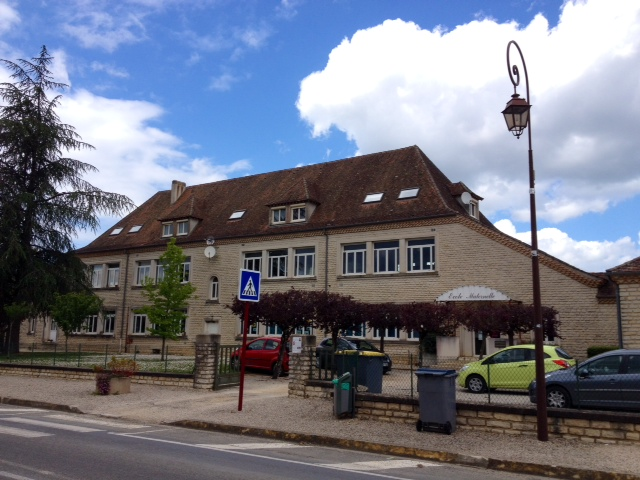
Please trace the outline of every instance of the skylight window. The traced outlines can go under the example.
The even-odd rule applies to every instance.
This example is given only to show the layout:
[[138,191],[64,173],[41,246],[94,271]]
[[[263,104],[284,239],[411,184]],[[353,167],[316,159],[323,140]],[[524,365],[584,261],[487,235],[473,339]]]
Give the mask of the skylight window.
[[110,235],[117,235],[121,233],[123,229],[123,228],[120,227],[118,228],[113,229]]
[[229,218],[229,220],[239,219],[242,218],[245,212],[245,210],[240,210],[242,211],[237,211],[233,212]]
[[405,189],[401,190],[398,199],[404,199],[417,197],[418,191],[419,193],[419,188],[411,188],[409,189]]
[[129,233],[137,233],[142,227],[142,225],[134,225],[129,231]]
[[377,202],[381,201],[382,197],[383,197],[384,193],[375,193],[371,194],[367,194],[365,198],[363,203],[370,203]]

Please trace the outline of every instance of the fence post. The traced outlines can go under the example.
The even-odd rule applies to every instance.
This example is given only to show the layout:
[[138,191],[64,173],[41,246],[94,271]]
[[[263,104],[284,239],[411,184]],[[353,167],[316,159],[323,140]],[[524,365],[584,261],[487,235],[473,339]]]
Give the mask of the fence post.
[[164,357],[165,359],[164,372],[167,373],[168,367],[168,363],[169,347],[167,344],[165,347],[165,353]]
[[133,359],[135,363],[136,360],[138,351],[138,347],[136,344],[134,347],[134,357]]
[[53,361],[53,365],[54,367],[56,363],[57,351],[57,343],[54,343],[54,348]]
[[219,346],[221,336],[216,334],[196,335],[195,350],[195,358],[194,381],[193,387],[197,389],[213,389],[216,376],[219,373],[217,367],[217,353]]
[[106,344],[105,347],[105,352],[104,365],[105,370],[107,365],[108,359],[108,344]]
[[78,356],[77,365],[79,369],[81,362],[81,344],[82,343],[78,344]]
[[413,367],[414,369],[413,360],[413,355],[411,351],[409,351],[409,359],[410,373],[411,397],[413,400],[414,396],[414,372]]

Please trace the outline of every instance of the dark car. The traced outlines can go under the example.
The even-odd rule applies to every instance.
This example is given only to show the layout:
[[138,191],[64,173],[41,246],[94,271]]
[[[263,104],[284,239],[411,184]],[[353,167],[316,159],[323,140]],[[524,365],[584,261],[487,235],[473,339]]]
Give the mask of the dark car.
[[[272,372],[279,355],[281,342],[281,337],[261,337],[247,343],[245,358],[246,363],[245,368],[264,370]],[[231,363],[236,368],[240,368],[240,348],[231,355]],[[282,372],[288,372],[289,368],[289,357],[288,348],[284,356],[282,368]]]
[[[625,350],[621,349],[607,352],[593,357],[581,363],[576,367],[551,373],[546,375],[546,399],[548,407],[563,408],[569,408],[573,407],[582,408],[594,407],[624,410],[640,410],[640,349],[632,350]],[[531,402],[536,403],[537,390],[535,380],[529,386],[529,394]]]
[[[339,337],[337,347],[335,351],[355,350],[365,352],[375,352],[384,354],[383,363],[383,374],[388,373],[392,367],[392,362],[391,358],[388,354],[380,352],[380,350],[368,341],[362,338],[346,337]],[[326,338],[317,345],[316,350],[316,364],[317,368],[326,368],[330,362],[331,357],[334,351],[332,338]]]

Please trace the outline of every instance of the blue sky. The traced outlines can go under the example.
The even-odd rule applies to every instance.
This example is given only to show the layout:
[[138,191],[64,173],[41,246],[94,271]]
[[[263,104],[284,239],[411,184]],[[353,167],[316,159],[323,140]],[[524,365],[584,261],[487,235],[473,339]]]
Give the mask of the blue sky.
[[[426,0],[125,0],[114,2],[85,0],[0,0],[0,58],[12,60],[37,56],[43,44],[55,58],[55,78],[68,84],[59,113],[96,151],[72,153],[99,168],[100,173],[86,178],[102,189],[126,194],[139,204],[158,190],[167,190],[174,178],[193,184],[323,162],[417,144],[454,182],[461,181],[484,198],[480,209],[502,230],[527,242],[530,236],[526,136],[517,141],[506,129],[500,113],[513,92],[506,64],[507,41],[516,40],[522,49],[529,72],[540,248],[586,271],[603,271],[640,255],[640,137],[637,133],[640,117],[640,8],[639,2],[523,0],[478,1]],[[81,247],[96,236],[93,232],[79,232],[76,244]],[[116,221],[108,218],[102,221],[103,231]],[[7,73],[0,68],[0,81],[8,81]]]

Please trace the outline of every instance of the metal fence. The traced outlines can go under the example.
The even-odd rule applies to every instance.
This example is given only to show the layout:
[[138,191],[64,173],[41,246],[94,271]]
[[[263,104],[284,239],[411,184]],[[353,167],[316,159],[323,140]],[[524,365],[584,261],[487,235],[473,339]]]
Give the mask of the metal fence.
[[160,373],[172,373],[193,374],[195,367],[195,357],[172,354],[169,346],[165,346],[164,358],[160,353],[148,354],[141,354],[137,346],[133,346],[133,351],[128,353],[119,352],[117,347],[112,344],[76,344],[69,346],[54,344],[21,344],[20,353],[0,356],[0,362],[29,366],[55,366],[77,368],[88,368],[101,367],[106,369],[112,357],[133,359],[137,363],[139,372]]
[[[420,368],[453,371],[457,372],[455,397],[458,402],[502,405],[533,406],[528,389],[530,384],[535,378],[535,361],[512,364],[473,365],[463,370],[465,362],[455,358],[438,359],[424,362],[420,365],[417,357],[408,351],[405,358],[397,354],[393,356],[393,367],[388,373],[382,374],[380,368],[373,368],[361,359],[366,357],[355,355],[351,358],[339,354],[327,353],[328,357],[324,359],[317,357],[315,350],[311,349],[309,353],[312,364],[310,378],[321,380],[332,380],[347,372],[351,373],[358,392],[365,392],[395,397],[419,398],[416,371]],[[622,407],[638,411],[640,407],[640,375],[629,371],[622,381],[632,382],[635,387],[629,388],[612,376],[600,375],[601,380],[597,379],[598,371],[587,379],[573,375],[577,383],[570,392],[570,400],[573,407],[585,408],[607,398],[613,398],[612,408]],[[549,371],[557,368],[546,366]],[[547,393],[553,390],[548,386]],[[562,387],[555,390],[562,392]],[[556,404],[558,407],[566,405]]]

